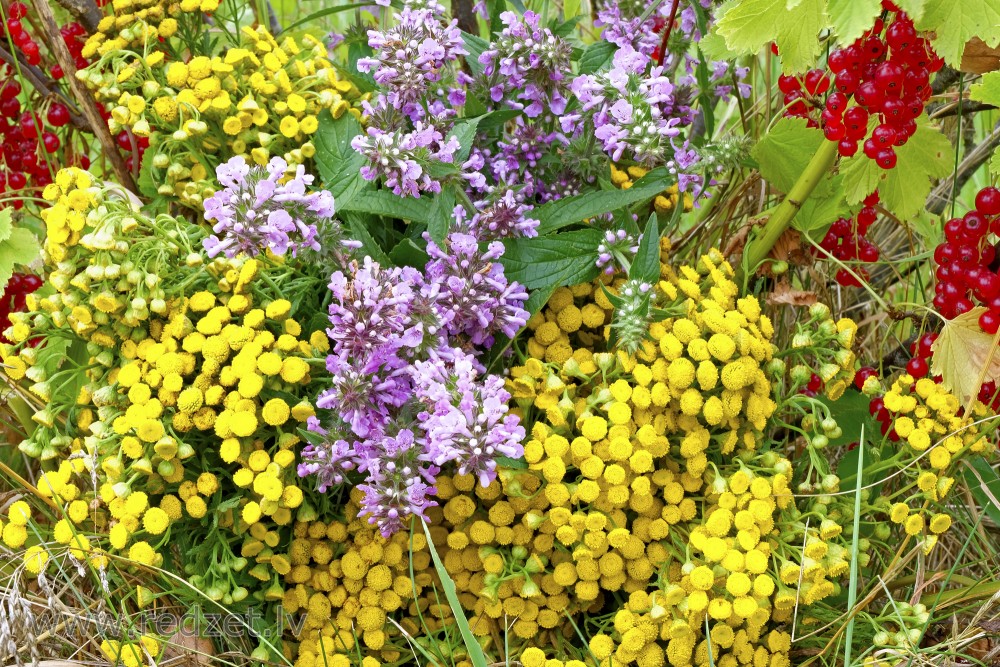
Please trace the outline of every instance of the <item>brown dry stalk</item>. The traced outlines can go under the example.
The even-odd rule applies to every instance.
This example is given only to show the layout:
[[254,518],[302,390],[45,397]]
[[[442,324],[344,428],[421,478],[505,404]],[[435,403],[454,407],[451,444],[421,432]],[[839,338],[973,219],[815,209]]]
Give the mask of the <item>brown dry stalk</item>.
[[111,165],[118,181],[125,188],[133,192],[137,191],[135,182],[103,119],[98,111],[96,103],[86,86],[76,76],[75,62],[64,42],[58,38],[59,30],[50,6],[43,0],[32,0],[32,4],[46,31],[51,36],[56,36],[50,41],[57,60],[62,68],[69,84],[74,97],[78,102],[85,118],[91,127]]

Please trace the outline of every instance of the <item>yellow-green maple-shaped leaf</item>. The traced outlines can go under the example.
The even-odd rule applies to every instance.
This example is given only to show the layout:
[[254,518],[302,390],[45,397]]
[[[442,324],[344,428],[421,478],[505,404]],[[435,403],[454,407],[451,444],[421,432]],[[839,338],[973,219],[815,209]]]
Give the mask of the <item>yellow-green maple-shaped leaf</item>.
[[1000,381],[1000,350],[994,350],[996,337],[981,330],[978,323],[979,317],[986,309],[982,307],[977,307],[946,322],[932,348],[931,373],[942,377],[942,385],[956,395],[964,406],[972,399],[978,395],[981,381]]

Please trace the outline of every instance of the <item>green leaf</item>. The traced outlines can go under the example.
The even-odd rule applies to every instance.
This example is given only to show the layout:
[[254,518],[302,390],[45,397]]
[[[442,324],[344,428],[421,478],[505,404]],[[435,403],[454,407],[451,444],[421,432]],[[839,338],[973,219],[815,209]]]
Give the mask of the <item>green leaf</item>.
[[596,229],[586,229],[576,231],[533,238],[517,238],[506,241],[506,250],[501,260],[507,279],[518,282],[529,289],[549,288],[582,283],[593,279],[600,272],[596,265],[597,247],[602,237],[601,231]]
[[911,18],[911,20],[917,21],[922,18],[926,3],[926,0],[898,0],[894,3]]
[[531,316],[540,311],[547,303],[556,289],[555,285],[550,287],[533,290],[530,294],[523,307]]
[[513,109],[500,109],[485,114],[479,117],[479,123],[478,130],[486,133],[501,128],[509,121],[521,115],[522,111]]
[[456,123],[448,134],[448,137],[454,137],[459,141],[460,148],[455,154],[455,158],[454,162],[458,164],[465,162],[467,159],[476,135],[477,128],[482,117],[461,120]]
[[828,10],[835,33],[838,37],[841,44],[849,45],[872,27],[876,18],[881,13],[881,0],[828,0]]
[[8,237],[0,243],[0,285],[6,286],[13,274],[14,265],[28,265],[39,256],[41,248],[37,239],[31,231],[22,228],[10,229],[10,210],[0,211],[0,223],[6,221],[6,229],[0,232],[6,231]]
[[882,205],[902,219],[909,219],[922,210],[931,188],[931,179],[944,177],[951,173],[953,148],[947,138],[938,130],[923,123],[905,145],[896,147],[897,166],[890,170],[884,170],[862,153],[842,161],[840,171],[844,178],[845,196],[848,203],[853,205],[858,203],[878,188]]
[[341,210],[355,211],[419,222],[428,223],[432,202],[429,198],[422,198],[400,197],[387,190],[359,191]]
[[996,106],[1000,106],[1000,70],[983,74],[980,80],[969,88],[969,93],[972,100]]
[[806,119],[795,117],[786,117],[779,120],[751,151],[752,157],[758,162],[761,175],[770,183],[783,192],[789,192],[822,143],[826,140],[821,130],[808,127]]
[[475,35],[463,32],[462,37],[466,48],[469,53],[465,58],[465,61],[474,76],[478,76],[482,74],[483,70],[483,66],[479,61],[479,56],[489,47],[489,42]]
[[378,87],[371,74],[367,72],[361,72],[357,66],[358,61],[362,58],[373,56],[373,52],[367,43],[353,42],[348,45],[348,51],[349,71],[353,83],[363,92],[373,92]]
[[454,218],[454,211],[456,204],[456,196],[454,186],[446,186],[434,199],[430,212],[428,223],[428,230],[432,240],[440,246],[443,245]]
[[[1000,477],[987,461],[981,456],[976,456],[967,461],[974,470],[962,470],[964,480],[978,504],[994,522],[1000,524],[1000,509],[993,499],[1000,499]],[[984,490],[984,486],[989,490],[989,494]],[[994,498],[989,498],[991,493]]]
[[579,61],[579,72],[582,74],[594,73],[603,69],[610,64],[614,55],[617,50],[617,45],[611,42],[601,41],[590,45],[585,49]]
[[327,109],[319,115],[319,125],[317,131],[313,136],[313,142],[317,148],[315,158],[318,172],[326,189],[333,194],[336,207],[341,210],[366,185],[359,171],[365,163],[365,158],[351,147],[351,140],[362,132],[360,125],[352,114],[344,113],[339,119],[334,119]]
[[519,459],[515,459],[505,456],[499,456],[494,459],[499,467],[516,470],[524,470],[528,468],[528,464],[523,458]]
[[661,192],[669,185],[667,172],[661,167],[648,173],[627,190],[604,190],[582,194],[553,201],[534,209],[531,215],[540,221],[538,230],[539,234],[545,234],[592,217],[604,214],[654,197]]
[[655,211],[650,217],[647,223],[641,239],[638,251],[630,268],[629,278],[655,285],[659,281],[660,273],[660,247],[659,242],[660,236],[657,217]]
[[13,231],[11,209],[9,208],[0,209],[0,244],[10,238]]
[[401,241],[390,251],[389,256],[395,266],[410,266],[421,269],[426,265],[430,258],[425,249],[421,247],[411,238],[406,238]]
[[755,53],[772,41],[776,42],[780,52],[783,72],[789,74],[803,71],[813,66],[823,48],[817,36],[830,22],[826,12],[826,0],[728,0],[724,14],[717,22],[717,31],[724,39],[729,50],[739,55],[749,55]]
[[373,238],[369,232],[364,219],[366,216],[355,213],[348,213],[344,217],[351,232],[351,236],[362,244],[362,248],[366,254],[383,266],[390,266],[393,264],[390,258]]
[[488,662],[482,649],[472,632],[457,594],[456,587],[435,548],[427,522],[418,518],[413,519],[421,523],[435,567],[445,592],[446,597],[453,614],[455,623],[457,624],[470,661],[474,667],[487,667]]
[[923,15],[915,24],[917,29],[936,33],[931,41],[935,50],[949,65],[958,68],[967,42],[973,37],[978,37],[991,48],[1000,44],[1000,0],[926,0]]

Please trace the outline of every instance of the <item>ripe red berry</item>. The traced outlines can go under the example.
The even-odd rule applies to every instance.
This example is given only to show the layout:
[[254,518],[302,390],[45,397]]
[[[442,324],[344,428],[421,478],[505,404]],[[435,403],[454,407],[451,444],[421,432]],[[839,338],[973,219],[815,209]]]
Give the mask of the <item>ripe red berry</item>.
[[982,189],[977,195],[975,201],[976,210],[984,215],[992,216],[1000,214],[1000,189],[991,186]]
[[929,373],[929,368],[926,360],[919,357],[914,357],[907,362],[906,367],[907,372],[912,376],[917,379],[925,377]]

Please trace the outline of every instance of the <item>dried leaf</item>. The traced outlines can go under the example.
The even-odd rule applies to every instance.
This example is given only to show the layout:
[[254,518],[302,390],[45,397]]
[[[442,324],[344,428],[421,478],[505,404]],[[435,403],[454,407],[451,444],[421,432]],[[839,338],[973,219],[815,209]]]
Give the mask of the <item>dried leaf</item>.
[[177,622],[172,622],[163,634],[166,636],[164,651],[159,661],[160,664],[168,664],[174,667],[207,667],[211,665],[216,654],[215,648],[211,640],[194,632],[188,627],[178,627]]
[[987,44],[977,37],[973,37],[966,45],[963,53],[960,69],[965,72],[976,74],[982,74],[1000,69],[1000,48],[991,48]]
[[989,380],[1000,381],[1000,350],[995,350],[995,336],[982,332],[978,323],[979,316],[987,309],[979,306],[946,322],[932,348],[931,373],[942,376],[942,386],[956,394],[964,406],[979,393],[980,382]]
[[722,253],[725,258],[730,258],[742,253],[747,241],[752,225],[747,224],[739,228],[727,239]]
[[775,243],[769,255],[772,258],[779,261],[786,261],[794,265],[809,265],[811,257],[802,247],[802,237],[799,231],[792,229],[786,229]]
[[787,279],[782,279],[776,284],[774,289],[767,297],[767,303],[773,305],[811,306],[817,302],[818,298],[814,292],[793,289]]

